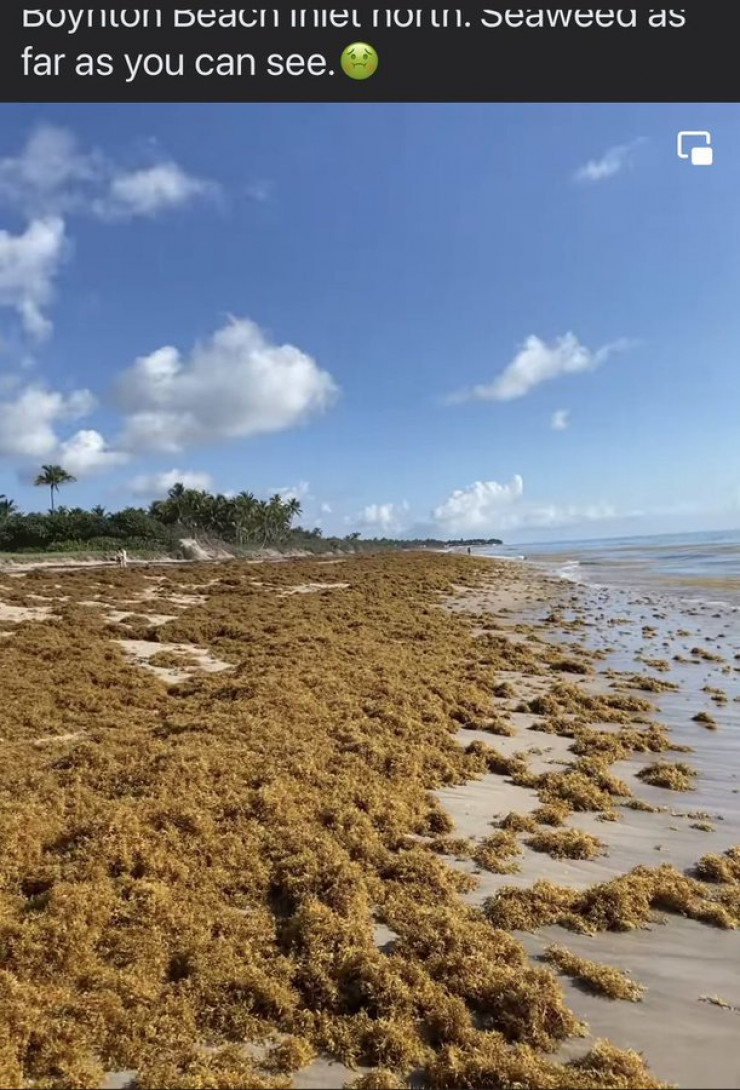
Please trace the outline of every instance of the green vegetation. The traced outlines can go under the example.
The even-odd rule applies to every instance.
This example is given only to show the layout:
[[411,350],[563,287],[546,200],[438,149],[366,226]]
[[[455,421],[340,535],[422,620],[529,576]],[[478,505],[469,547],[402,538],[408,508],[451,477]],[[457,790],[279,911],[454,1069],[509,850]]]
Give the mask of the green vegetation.
[[51,511],[54,512],[55,500],[55,494],[63,484],[74,483],[76,479],[61,466],[54,464],[42,465],[42,471],[36,478],[34,482],[35,486],[49,487],[50,491]]
[[247,552],[270,548],[318,553],[333,551],[376,551],[400,548],[440,548],[453,546],[501,543],[496,539],[485,541],[399,540],[387,538],[363,539],[358,531],[343,537],[324,537],[320,528],[308,529],[292,525],[302,512],[300,500],[276,494],[264,501],[246,490],[233,497],[186,488],[181,482],[172,486],[166,498],[153,502],[147,509],[130,506],[116,512],[106,512],[100,505],[88,510],[55,505],[55,495],[63,484],[72,484],[76,479],[59,465],[44,465],[34,484],[50,488],[51,507],[48,513],[21,513],[12,499],[0,495],[0,553],[107,553],[124,546],[131,552],[157,556],[177,553],[181,538],[193,537],[207,545],[220,546],[234,552]]

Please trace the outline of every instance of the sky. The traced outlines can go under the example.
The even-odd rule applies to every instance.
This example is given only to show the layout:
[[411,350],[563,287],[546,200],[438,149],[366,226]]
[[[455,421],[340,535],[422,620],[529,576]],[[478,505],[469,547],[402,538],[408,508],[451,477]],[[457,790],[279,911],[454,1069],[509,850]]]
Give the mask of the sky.
[[[740,526],[740,109],[737,105],[265,104],[7,104],[0,106],[0,490],[26,510],[46,509],[47,496],[32,486],[41,464],[60,463],[77,478],[61,499],[72,507],[146,505],[178,481],[216,491],[299,496],[305,526],[366,536],[499,537],[509,543],[709,530]],[[678,130],[710,130],[715,164],[700,168],[676,155]]]

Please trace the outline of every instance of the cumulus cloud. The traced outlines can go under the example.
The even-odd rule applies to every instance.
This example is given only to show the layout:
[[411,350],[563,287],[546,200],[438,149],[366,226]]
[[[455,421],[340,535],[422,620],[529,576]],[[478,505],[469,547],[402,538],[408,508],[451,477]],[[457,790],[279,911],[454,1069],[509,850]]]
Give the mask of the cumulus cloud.
[[0,229],[0,306],[14,309],[19,316],[26,332],[35,339],[42,340],[51,333],[52,325],[44,312],[54,297],[54,282],[66,253],[65,223],[57,217],[32,221],[23,234],[15,235]]
[[552,430],[560,431],[565,430],[569,427],[570,421],[570,410],[561,409],[554,412],[550,422]]
[[611,504],[602,502],[586,505],[567,505],[528,503],[524,499],[524,483],[521,476],[515,475],[509,484],[501,484],[495,481],[477,481],[465,488],[457,490],[432,512],[432,523],[442,535],[451,536],[470,534],[484,536],[524,528],[555,528],[572,524],[616,517],[617,512]]
[[633,162],[635,152],[645,141],[642,137],[629,143],[609,148],[601,157],[589,161],[577,170],[574,177],[577,182],[584,183],[597,183],[612,178]]
[[88,390],[80,390],[66,396],[56,391],[51,391],[40,385],[31,385],[18,392],[14,398],[0,402],[0,456],[19,458],[46,458],[58,450],[59,442],[56,427],[61,421],[79,419],[89,414],[95,406],[95,400]]
[[305,481],[301,481],[294,485],[271,490],[280,496],[284,500],[297,499],[302,502],[311,497],[309,483]]
[[102,219],[127,219],[137,217],[152,218],[165,211],[186,205],[199,198],[209,195],[214,195],[217,190],[213,183],[190,176],[174,162],[164,162],[151,167],[119,175],[111,179],[107,195],[95,203],[95,211]]
[[632,341],[621,339],[593,351],[582,345],[573,333],[567,333],[549,345],[534,334],[528,337],[513,359],[492,383],[476,386],[469,390],[464,390],[452,395],[446,400],[450,403],[459,403],[472,400],[487,401],[507,401],[520,398],[542,383],[565,375],[597,370],[616,352],[626,350],[634,345]]
[[137,169],[124,169],[99,151],[82,149],[75,135],[69,130],[55,125],[41,125],[32,131],[25,145],[18,154],[0,159],[0,201],[34,217],[88,212],[107,220],[124,220],[139,217],[149,218],[219,192],[215,183],[191,176],[174,161],[164,159]]
[[524,486],[522,477],[516,474],[509,484],[503,485],[495,481],[478,481],[463,489],[455,490],[446,501],[435,509],[432,516],[435,523],[452,531],[482,529],[496,522],[504,509],[522,496]]
[[[322,502],[320,505],[320,510],[321,514],[330,515],[333,513],[333,508],[331,504],[327,502]],[[740,492],[738,492],[738,501],[740,505]]]
[[203,471],[174,469],[167,471],[140,475],[132,479],[128,484],[128,490],[135,495],[145,497],[155,497],[164,496],[177,483],[181,483],[188,489],[210,491],[213,486],[213,477],[208,473]]
[[273,345],[254,322],[233,319],[207,341],[196,345],[189,357],[184,359],[176,347],[164,347],[138,360],[120,378],[117,388],[118,403],[126,415],[122,444],[125,449],[178,452],[187,447],[281,431],[297,425],[334,404],[339,391],[331,375],[321,369],[311,357],[292,345]]
[[127,453],[110,448],[102,435],[97,430],[85,429],[78,432],[60,444],[55,458],[68,472],[77,477],[82,477],[97,473],[106,472],[126,463],[130,459]]
[[409,509],[409,504],[405,500],[399,505],[391,502],[367,505],[354,519],[349,518],[345,521],[357,523],[365,528],[386,533],[390,531],[399,531],[404,527]]

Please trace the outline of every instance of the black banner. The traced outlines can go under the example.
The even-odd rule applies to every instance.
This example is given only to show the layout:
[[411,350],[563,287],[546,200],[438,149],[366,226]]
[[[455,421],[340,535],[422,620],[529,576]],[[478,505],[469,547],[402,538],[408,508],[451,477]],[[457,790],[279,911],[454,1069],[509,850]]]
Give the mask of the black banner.
[[457,7],[310,7],[218,8],[172,4],[131,6],[99,5],[52,7],[5,0],[0,7],[0,101],[146,102],[335,101],[634,101],[735,101],[738,97],[738,5],[732,0],[696,0],[684,6],[594,7],[567,4],[525,8],[501,4],[464,3]]

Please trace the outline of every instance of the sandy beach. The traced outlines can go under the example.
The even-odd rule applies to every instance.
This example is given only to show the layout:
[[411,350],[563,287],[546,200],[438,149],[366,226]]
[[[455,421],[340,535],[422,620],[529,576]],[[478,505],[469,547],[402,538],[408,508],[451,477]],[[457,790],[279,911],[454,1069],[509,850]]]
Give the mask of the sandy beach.
[[9,1013],[0,1029],[0,1083],[20,1088],[288,1087],[471,1087],[740,1087],[740,614],[733,606],[682,602],[667,593],[572,585],[520,561],[418,553],[280,564],[191,563],[160,568],[0,571],[0,660],[5,686],[0,731],[6,758],[0,773],[0,1003]]
[[[612,771],[657,812],[650,813],[621,808],[621,821],[604,823],[593,813],[570,813],[566,825],[599,837],[608,853],[594,860],[557,860],[525,848],[517,875],[480,875],[479,889],[463,897],[478,906],[504,886],[531,887],[539,878],[580,889],[607,881],[638,867],[666,861],[689,874],[698,856],[740,843],[740,611],[730,605],[686,603],[663,594],[648,595],[621,588],[579,586],[564,592],[563,626],[576,619],[585,626],[574,635],[554,625],[548,640],[577,642],[605,655],[596,677],[583,682],[584,688],[603,693],[605,672],[642,673],[677,686],[677,690],[647,695],[656,705],[656,719],[668,727],[675,743],[692,747],[690,763],[700,772],[693,791],[679,794],[640,782],[638,772],[653,761],[652,755],[639,754],[613,764]],[[678,1086],[733,1087],[740,1085],[740,1049],[736,1038],[740,1013],[740,942],[736,931],[721,931],[672,915],[643,930],[583,936],[552,926],[519,936],[535,960],[550,943],[565,944],[578,955],[618,966],[645,984],[645,999],[639,1004],[609,1002],[565,980],[568,1005],[590,1025],[591,1034],[641,1052],[658,1077]],[[502,794],[499,777],[491,776],[459,788],[444,789],[437,794],[461,831],[480,840],[490,832],[492,797],[503,816],[509,812],[530,813],[539,803],[535,792],[509,783]],[[550,609],[532,606],[531,594],[522,589],[504,602],[518,619],[542,623]],[[454,608],[500,612],[501,594],[467,594]],[[567,761],[572,743],[568,738],[546,735],[546,763]],[[519,737],[538,737],[539,716],[515,716]],[[704,712],[717,722],[716,734],[694,719]],[[509,676],[519,691],[534,680],[521,673]],[[458,738],[464,744],[486,736],[461,730]],[[585,1045],[569,1043],[562,1054],[576,1055]],[[496,740],[497,748],[515,749],[511,739]],[[470,871],[468,860],[455,863]],[[645,667],[660,661],[660,669]]]

